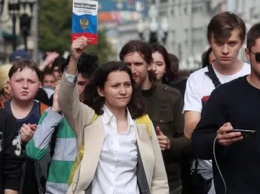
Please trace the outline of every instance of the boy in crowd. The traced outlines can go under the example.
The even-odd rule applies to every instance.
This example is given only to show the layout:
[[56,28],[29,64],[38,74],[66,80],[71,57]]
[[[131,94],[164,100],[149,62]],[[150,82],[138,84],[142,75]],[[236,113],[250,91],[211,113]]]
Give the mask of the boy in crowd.
[[[35,63],[30,60],[22,59],[20,60],[13,61],[13,65],[10,70],[8,75],[9,79],[8,83],[12,94],[12,99],[4,103],[4,107],[7,112],[14,116],[18,124],[19,129],[20,127],[21,138],[23,145],[23,149],[26,143],[33,137],[35,129],[40,117],[42,110],[47,108],[48,106],[35,100],[34,99],[38,90],[40,86],[40,72]],[[26,161],[23,170],[23,174],[21,192],[19,193],[26,194],[34,194],[41,193],[44,189],[45,184],[44,182],[46,174],[47,166],[48,162],[42,160],[41,163],[35,163],[26,156]],[[47,156],[45,159],[48,160]]]

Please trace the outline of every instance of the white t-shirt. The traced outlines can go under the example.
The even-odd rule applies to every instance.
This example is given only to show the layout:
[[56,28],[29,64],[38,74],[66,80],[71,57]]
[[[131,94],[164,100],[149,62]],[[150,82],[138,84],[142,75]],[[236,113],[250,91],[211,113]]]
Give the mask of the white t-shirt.
[[[192,73],[189,77],[186,84],[185,96],[184,97],[184,111],[192,111],[201,112],[203,107],[202,106],[202,102],[207,100],[211,93],[215,88],[215,87],[212,81],[204,72],[208,72],[208,69],[209,68],[205,67]],[[250,73],[250,66],[248,63],[244,63],[243,67],[240,71],[233,75],[223,75],[219,73],[213,68],[221,84],[222,83],[223,84],[248,74]]]
[[[207,102],[208,99],[211,93],[215,88],[215,87],[211,79],[204,73],[208,71],[208,67],[205,67],[201,69],[192,73],[188,79],[186,85],[186,87],[184,99],[184,112],[187,111],[192,111],[201,112],[203,107],[203,102]],[[250,66],[248,63],[244,63],[243,67],[240,71],[233,75],[223,75],[219,73],[213,68],[213,69],[221,84],[226,83],[233,80],[248,74],[250,73]],[[209,179],[213,178],[212,165],[212,161],[210,160],[200,160],[199,158],[198,163],[198,173],[201,174],[204,179],[209,180]],[[214,184],[212,184],[210,189],[207,194],[215,194]]]

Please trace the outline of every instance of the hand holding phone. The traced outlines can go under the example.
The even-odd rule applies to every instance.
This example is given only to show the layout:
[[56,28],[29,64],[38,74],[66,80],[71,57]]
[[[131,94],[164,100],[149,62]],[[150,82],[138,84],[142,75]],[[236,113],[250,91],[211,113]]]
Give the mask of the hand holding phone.
[[241,132],[237,132],[233,131],[232,133],[233,127],[230,122],[225,122],[217,131],[217,141],[220,145],[225,146],[227,146],[235,142],[240,141],[243,139]]
[[248,137],[255,134],[256,132],[256,130],[252,130],[240,129],[233,129],[229,132],[241,132],[242,136],[244,137]]

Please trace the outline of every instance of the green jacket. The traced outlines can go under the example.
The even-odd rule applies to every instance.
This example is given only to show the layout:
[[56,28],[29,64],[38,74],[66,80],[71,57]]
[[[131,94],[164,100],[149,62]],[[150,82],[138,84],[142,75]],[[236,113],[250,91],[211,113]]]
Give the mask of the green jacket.
[[155,130],[157,126],[159,126],[164,135],[168,137],[171,143],[170,149],[162,152],[167,174],[170,188],[170,190],[176,189],[177,187],[181,186],[181,172],[180,161],[183,151],[188,148],[189,144],[188,140],[184,136],[184,120],[182,112],[183,108],[183,100],[181,95],[179,91],[166,85],[157,83],[153,83],[152,87],[148,90],[142,90],[142,98],[147,110],[149,116],[153,123]]

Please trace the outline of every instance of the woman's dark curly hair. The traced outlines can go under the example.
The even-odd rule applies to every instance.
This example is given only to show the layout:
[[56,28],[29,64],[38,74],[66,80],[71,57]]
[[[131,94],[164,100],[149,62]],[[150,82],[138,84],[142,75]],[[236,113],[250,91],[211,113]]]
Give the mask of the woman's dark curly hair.
[[102,65],[95,71],[93,76],[89,83],[85,88],[83,92],[85,97],[83,101],[84,104],[86,104],[93,109],[94,109],[96,114],[100,115],[104,112],[102,108],[105,102],[105,98],[99,95],[97,91],[98,88],[103,89],[108,77],[111,72],[121,71],[125,72],[129,75],[133,90],[132,94],[131,99],[127,106],[133,119],[137,118],[145,114],[145,108],[141,98],[140,92],[136,84],[133,79],[131,71],[127,66],[125,63],[121,62],[111,61],[113,62],[108,62]]

